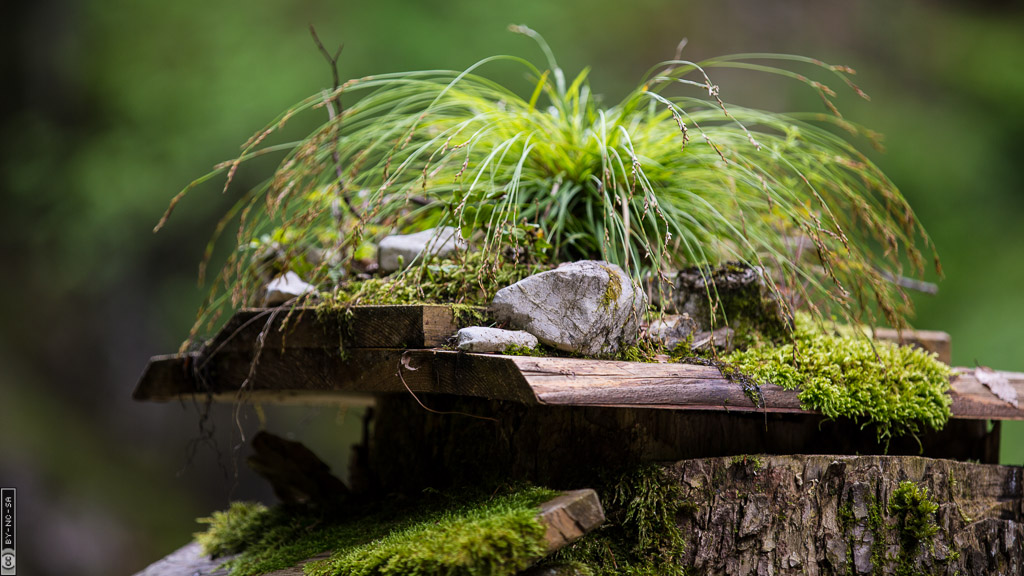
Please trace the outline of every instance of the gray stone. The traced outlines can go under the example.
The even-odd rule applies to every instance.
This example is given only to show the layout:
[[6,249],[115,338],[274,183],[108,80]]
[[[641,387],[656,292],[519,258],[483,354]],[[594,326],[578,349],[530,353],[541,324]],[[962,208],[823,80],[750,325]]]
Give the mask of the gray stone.
[[667,315],[662,318],[651,323],[646,332],[654,341],[659,342],[669,349],[673,349],[681,344],[688,344],[691,351],[709,351],[712,347],[720,351],[728,352],[734,350],[735,333],[731,328],[722,327],[712,331],[700,330],[696,322],[687,314]]
[[672,348],[698,332],[698,327],[695,321],[687,314],[679,315],[667,315],[650,323],[647,330],[647,334],[654,340],[661,343],[670,348]]
[[378,247],[378,260],[379,270],[385,274],[393,272],[410,265],[424,254],[432,255],[443,258],[465,245],[456,228],[450,227],[444,227],[439,229],[433,228],[409,235],[394,235],[383,238]]
[[312,285],[303,281],[296,273],[290,271],[281,276],[277,277],[267,284],[264,302],[266,306],[276,306],[287,302],[297,297],[316,292],[316,288]]
[[556,269],[531,276],[499,291],[492,304],[492,310],[497,320],[514,328],[528,331],[544,343],[562,350],[589,355],[616,353],[621,347],[636,343],[641,319],[646,309],[646,296],[617,265],[593,260],[562,264]]
[[536,337],[527,332],[475,326],[460,329],[457,334],[457,348],[461,351],[486,353],[503,352],[510,346],[517,346],[529,348],[536,348],[539,343]]

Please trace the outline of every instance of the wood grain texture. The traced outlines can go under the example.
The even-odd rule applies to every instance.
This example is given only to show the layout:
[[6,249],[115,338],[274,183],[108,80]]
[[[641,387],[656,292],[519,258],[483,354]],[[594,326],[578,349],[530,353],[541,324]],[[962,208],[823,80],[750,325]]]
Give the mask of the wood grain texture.
[[542,403],[555,405],[652,407],[703,410],[721,410],[787,412],[802,412],[795,392],[784,390],[774,385],[762,386],[760,392],[764,399],[764,407],[759,407],[746,395],[741,385],[725,378],[717,368],[710,366],[666,363],[662,364],[559,358],[510,357]]

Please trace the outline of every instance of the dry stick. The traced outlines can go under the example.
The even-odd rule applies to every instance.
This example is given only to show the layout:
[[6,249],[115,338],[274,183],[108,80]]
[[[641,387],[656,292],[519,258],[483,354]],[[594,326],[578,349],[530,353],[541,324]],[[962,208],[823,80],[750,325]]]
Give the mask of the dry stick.
[[[318,49],[330,65],[332,73],[333,84],[331,96],[325,102],[329,117],[329,122],[341,117],[343,110],[338,92],[340,85],[340,78],[338,66],[338,60],[345,44],[340,45],[334,54],[329,53],[317,35],[314,25],[310,24],[309,28],[312,37]],[[354,216],[357,212],[344,190],[344,179],[338,147],[339,131],[335,131],[332,140],[332,154],[338,185],[338,194],[349,210]],[[336,112],[333,105],[336,100],[338,104],[338,109]]]

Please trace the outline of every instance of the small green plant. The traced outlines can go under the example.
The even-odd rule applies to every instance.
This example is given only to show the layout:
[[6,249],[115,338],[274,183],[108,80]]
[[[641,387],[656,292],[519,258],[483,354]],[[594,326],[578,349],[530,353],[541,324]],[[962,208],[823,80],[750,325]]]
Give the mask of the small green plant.
[[[414,71],[355,78],[291,107],[246,142],[240,155],[190,184],[172,202],[159,228],[185,192],[217,175],[226,174],[226,191],[240,165],[266,153],[285,152],[284,158],[265,183],[247,192],[219,225],[214,239],[236,218],[238,249],[230,256],[196,325],[199,329],[221,304],[237,306],[254,302],[267,275],[294,269],[325,292],[369,269],[376,243],[387,234],[451,225],[485,257],[468,270],[478,278],[493,277],[503,261],[523,266],[593,257],[621,265],[633,278],[666,277],[675,269],[734,261],[771,271],[765,279],[784,307],[800,301],[812,311],[834,310],[848,318],[881,315],[892,325],[902,326],[910,303],[895,281],[906,263],[923,274],[925,258],[917,246],[931,244],[903,197],[885,175],[839,133],[871,136],[870,132],[840,117],[828,86],[788,67],[816,69],[863,96],[849,78],[854,71],[800,56],[743,53],[694,63],[678,57],[654,66],[621,102],[605,107],[591,91],[585,71],[568,80],[541,36],[523,25],[511,29],[536,40],[546,56],[545,68],[513,55],[487,58],[463,71]],[[784,114],[726,105],[710,75],[718,67],[782,76],[802,83],[819,95],[830,113]],[[266,144],[293,116],[316,111],[329,119],[301,141],[283,144]],[[488,67],[501,62],[520,67],[533,83],[521,94],[482,75]],[[410,285],[434,263],[421,258],[394,278]],[[808,240],[813,258],[794,250],[794,238]]]

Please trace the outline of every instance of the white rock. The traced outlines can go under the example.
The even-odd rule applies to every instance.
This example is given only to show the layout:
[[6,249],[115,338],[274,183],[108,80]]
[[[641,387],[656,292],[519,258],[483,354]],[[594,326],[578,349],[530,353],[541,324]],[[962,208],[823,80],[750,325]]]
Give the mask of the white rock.
[[450,227],[444,227],[439,229],[433,228],[409,235],[394,235],[383,238],[378,247],[378,264],[381,272],[387,274],[398,270],[403,267],[408,266],[424,253],[444,257],[465,245],[456,228]]
[[636,341],[642,316],[646,307],[646,297],[618,266],[606,262],[581,261],[562,265],[556,269],[531,276],[499,291],[491,305],[497,321],[508,323],[511,327],[528,331],[544,343],[562,350],[590,355],[615,353],[623,346],[631,345]]
[[265,305],[270,306],[274,306],[282,304],[302,295],[317,292],[314,286],[303,281],[296,273],[290,271],[281,276],[277,277],[268,283],[265,290],[266,292],[264,300]]
[[462,351],[487,353],[496,352],[503,352],[511,345],[530,348],[536,348],[539,343],[536,337],[526,331],[516,331],[476,326],[460,329],[457,334],[457,348]]

